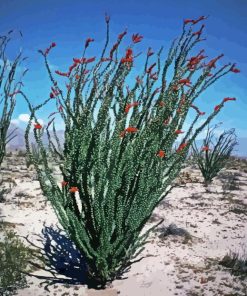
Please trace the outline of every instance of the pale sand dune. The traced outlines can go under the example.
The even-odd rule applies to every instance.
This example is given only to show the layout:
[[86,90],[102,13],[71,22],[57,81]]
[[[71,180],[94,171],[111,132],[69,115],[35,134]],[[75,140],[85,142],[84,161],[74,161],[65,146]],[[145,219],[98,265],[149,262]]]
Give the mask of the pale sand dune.
[[[138,296],[209,295],[247,295],[247,279],[243,280],[231,274],[223,267],[218,265],[218,261],[223,258],[229,250],[238,252],[243,255],[247,250],[247,182],[247,172],[225,170],[237,175],[239,190],[222,190],[222,180],[216,179],[206,192],[202,184],[198,183],[191,183],[189,177],[201,180],[199,171],[194,169],[186,169],[190,175],[183,174],[180,185],[184,179],[186,184],[174,189],[154,212],[152,218],[143,231],[147,229],[155,222],[162,218],[166,219],[159,228],[175,223],[177,227],[185,229],[191,236],[169,235],[165,237],[158,237],[163,231],[159,230],[151,235],[145,249],[137,258],[146,257],[140,261],[132,265],[130,270],[122,277],[128,277],[123,280],[116,280],[104,291],[100,290],[88,289],[86,285],[66,285],[59,283],[47,287],[50,291],[44,289],[45,285],[39,285],[43,280],[28,276],[29,287],[18,291],[18,295],[22,296],[31,295],[70,295],[113,296],[117,295],[128,296]],[[4,178],[7,179],[10,174],[15,177],[16,185],[6,197],[5,203],[0,204],[1,210],[0,215],[4,221],[15,223],[15,231],[22,236],[29,235],[30,240],[36,245],[41,247],[42,243],[35,234],[41,235],[42,227],[56,226],[57,218],[50,205],[42,194],[38,181],[35,181],[35,172],[26,169],[22,158],[13,157],[12,163],[8,157],[3,165]],[[245,208],[245,213],[237,213],[228,210],[238,206]],[[38,269],[34,274],[41,276],[47,276],[52,277],[50,273]],[[5,167],[8,160],[9,170]],[[59,174],[57,180],[60,181]]]

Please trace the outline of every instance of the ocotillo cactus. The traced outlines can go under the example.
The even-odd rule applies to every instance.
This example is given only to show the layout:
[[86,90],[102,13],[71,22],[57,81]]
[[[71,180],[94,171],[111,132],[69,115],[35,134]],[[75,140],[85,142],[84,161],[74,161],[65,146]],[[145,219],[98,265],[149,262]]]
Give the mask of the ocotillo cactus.
[[[228,64],[210,74],[221,55],[204,64],[202,62],[206,57],[202,55],[203,50],[188,59],[188,55],[197,43],[201,42],[202,26],[199,31],[193,32],[194,25],[206,17],[195,20],[184,20],[182,36],[172,43],[167,60],[161,65],[161,49],[157,54],[157,62],[150,65],[150,59],[153,53],[150,47],[147,52],[143,73],[137,77],[133,86],[125,91],[125,79],[130,73],[137,56],[134,56],[134,46],[144,38],[138,34],[132,34],[132,42],[126,50],[125,55],[118,60],[118,50],[126,31],[120,34],[106,57],[109,37],[109,17],[106,15],[107,33],[106,43],[100,58],[91,70],[87,69],[97,58],[85,58],[86,51],[93,38],[87,38],[82,58],[74,58],[68,72],[55,71],[55,73],[69,80],[66,98],[47,62],[49,51],[57,45],[53,42],[44,52],[40,50],[45,62],[53,86],[49,97],[40,105],[32,107],[28,98],[22,93],[28,104],[31,114],[25,135],[27,153],[34,163],[43,193],[51,202],[62,226],[78,248],[86,257],[89,277],[104,286],[107,282],[121,275],[132,264],[131,260],[137,256],[142,250],[150,231],[160,224],[162,220],[140,236],[142,230],[155,208],[171,189],[171,183],[177,176],[191,144],[199,133],[217,114],[224,105],[224,101],[217,106],[200,127],[193,129],[199,117],[206,114],[193,105],[194,100],[214,82],[231,71],[238,72],[234,65]],[[50,148],[59,161],[63,179],[59,187],[48,167],[47,153],[41,140],[45,130],[37,121],[35,112],[50,101],[56,99],[58,111],[51,114],[59,113],[65,123],[65,140],[63,149],[58,137],[56,137],[57,144],[50,142]],[[31,153],[29,135],[33,118],[35,119],[34,134],[42,155],[44,170],[41,170]],[[174,150],[174,144],[179,134],[183,133],[182,128],[187,115],[191,107],[195,109],[197,114],[178,148]],[[166,84],[167,69],[174,65],[174,72],[171,82]],[[49,126],[53,121],[53,130],[56,136],[54,116],[45,128],[50,139]],[[96,121],[93,116],[97,102],[101,102]],[[116,120],[111,122],[110,111]],[[199,71],[199,78],[194,78]],[[157,87],[157,83],[162,83]]]
[[231,129],[220,134],[220,136],[215,139],[215,131],[218,126],[217,124],[215,127],[211,128],[208,127],[206,136],[203,141],[203,145],[200,150],[199,150],[195,142],[192,146],[193,152],[193,156],[203,176],[205,185],[206,186],[211,183],[214,177],[216,177],[220,170],[224,168],[226,164],[229,159],[234,148],[237,144],[236,138],[235,129]]
[[[10,36],[13,31],[12,30],[8,32],[7,36],[0,36],[0,104],[1,108],[0,127],[0,167],[3,160],[4,156],[6,152],[6,145],[14,138],[13,134],[16,129],[7,135],[7,133],[16,102],[15,97],[19,92],[22,85],[20,78],[18,83],[16,80],[16,70],[23,60],[20,52],[12,63],[10,62],[5,54],[7,46],[10,40]],[[26,71],[24,71],[22,75],[23,76],[25,75]]]

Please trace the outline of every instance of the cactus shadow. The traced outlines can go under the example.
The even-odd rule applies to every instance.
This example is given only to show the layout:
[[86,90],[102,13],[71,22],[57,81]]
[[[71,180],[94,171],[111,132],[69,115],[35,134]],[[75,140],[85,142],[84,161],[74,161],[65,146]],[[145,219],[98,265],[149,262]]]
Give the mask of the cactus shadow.
[[56,284],[79,285],[88,285],[87,272],[86,261],[82,254],[78,250],[72,241],[68,237],[63,230],[58,227],[44,225],[42,231],[42,235],[38,235],[43,246],[39,248],[46,262],[46,266],[44,269],[52,274],[54,276],[43,276],[35,275],[35,277],[44,280],[41,285],[46,283],[45,290],[49,291],[48,286]]
[[44,250],[45,254],[49,261],[51,268],[56,272],[64,276],[71,278],[74,283],[81,282],[79,283],[85,282],[86,278],[86,264],[85,259],[81,253],[77,249],[71,240],[65,234],[62,229],[57,229],[50,227],[45,226],[42,231],[44,239]]

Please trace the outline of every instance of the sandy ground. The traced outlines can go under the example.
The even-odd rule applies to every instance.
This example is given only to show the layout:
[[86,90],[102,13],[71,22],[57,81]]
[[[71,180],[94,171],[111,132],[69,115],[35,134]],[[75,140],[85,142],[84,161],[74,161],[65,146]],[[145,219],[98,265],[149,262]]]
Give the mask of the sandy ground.
[[[24,296],[29,295],[42,296],[51,295],[124,296],[143,296],[204,295],[208,296],[225,295],[247,295],[247,278],[243,279],[231,274],[226,268],[217,263],[230,251],[236,252],[243,256],[247,253],[247,172],[236,168],[225,170],[221,173],[221,177],[215,179],[212,185],[205,189],[201,183],[202,179],[198,170],[190,168],[185,168],[177,180],[178,185],[156,209],[143,231],[152,226],[154,222],[165,219],[157,231],[152,233],[144,250],[137,258],[144,257],[141,261],[134,263],[129,271],[124,275],[125,279],[113,281],[111,286],[104,290],[88,289],[86,284],[72,284],[68,281],[65,283],[60,280],[46,287],[43,279],[32,276],[27,277],[29,287],[18,291],[17,295]],[[12,178],[17,183],[6,196],[5,202],[0,204],[0,218],[14,228],[18,235],[23,236],[29,235],[29,240],[37,246],[44,247],[44,237],[48,238],[53,233],[58,239],[62,237],[62,232],[58,232],[59,226],[56,216],[50,204],[43,195],[36,177],[35,171],[26,168],[24,158],[20,157],[5,158],[2,171],[5,187]],[[185,235],[164,235],[165,228],[173,224],[185,231]],[[52,277],[51,273],[37,269],[33,274],[42,277]],[[59,172],[56,179],[60,181]],[[59,277],[67,279],[64,275]]]

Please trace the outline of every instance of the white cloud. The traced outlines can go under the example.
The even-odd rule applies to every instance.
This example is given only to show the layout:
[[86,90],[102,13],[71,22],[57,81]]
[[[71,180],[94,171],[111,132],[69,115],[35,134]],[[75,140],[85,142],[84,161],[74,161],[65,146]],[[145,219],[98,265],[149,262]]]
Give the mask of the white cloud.
[[43,125],[44,123],[44,121],[43,120],[39,118],[38,121],[39,124]]
[[23,122],[28,122],[30,117],[30,115],[28,114],[20,114],[18,117],[19,120]]
[[11,123],[17,126],[19,125],[19,120],[17,119],[13,119],[12,118]]

